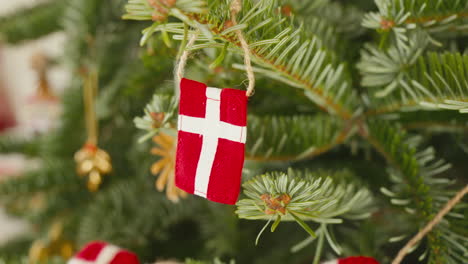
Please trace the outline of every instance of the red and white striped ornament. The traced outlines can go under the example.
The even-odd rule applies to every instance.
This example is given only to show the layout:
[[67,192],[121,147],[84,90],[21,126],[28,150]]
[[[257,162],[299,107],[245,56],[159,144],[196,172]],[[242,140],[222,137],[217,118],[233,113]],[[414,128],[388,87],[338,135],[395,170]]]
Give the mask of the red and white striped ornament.
[[242,170],[243,166],[246,136],[247,110],[247,97],[245,91],[233,89],[222,89],[207,87],[205,84],[183,78],[181,82],[178,127],[178,139],[176,161],[176,186],[189,193],[198,195],[212,201],[227,204],[235,204],[239,196]]
[[358,256],[353,256],[355,257],[350,257],[339,259],[328,261],[321,264],[379,264],[379,262],[374,259],[370,257]]
[[79,252],[71,259],[66,264],[140,264],[137,256],[133,253],[126,250],[110,244],[103,242],[99,241],[95,241],[89,243]]

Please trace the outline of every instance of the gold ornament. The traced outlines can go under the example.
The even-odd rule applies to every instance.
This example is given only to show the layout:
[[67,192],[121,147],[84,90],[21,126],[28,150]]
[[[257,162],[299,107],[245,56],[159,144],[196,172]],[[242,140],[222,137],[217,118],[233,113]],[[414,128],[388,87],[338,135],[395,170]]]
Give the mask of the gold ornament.
[[167,134],[161,132],[157,135],[153,137],[153,141],[159,146],[152,148],[151,153],[161,157],[158,161],[153,164],[151,168],[152,175],[159,175],[159,176],[155,184],[158,191],[163,191],[166,186],[166,195],[169,200],[174,202],[178,202],[179,197],[183,198],[187,197],[187,193],[180,189],[175,186],[175,176],[174,172],[175,164],[175,153],[176,151],[175,146],[176,146],[174,137]]
[[33,264],[38,263],[45,262],[50,256],[49,250],[45,242],[41,240],[36,240],[32,245],[29,251],[29,263]]
[[55,256],[59,256],[65,259],[70,259],[73,255],[75,246],[71,241],[67,240],[62,237],[63,231],[63,226],[60,222],[55,222],[52,226],[48,233],[47,238],[43,239],[37,240],[33,243],[29,251],[29,263],[33,264],[42,263],[46,263],[51,257]]
[[108,153],[93,144],[87,143],[75,154],[75,160],[77,164],[77,171],[78,175],[83,176],[88,176],[88,185],[87,183],[88,190],[93,192],[97,191],[99,187],[102,182],[102,175],[110,173],[112,169],[111,159]]
[[97,191],[102,182],[102,175],[110,173],[112,170],[111,158],[107,152],[97,147],[98,143],[98,122],[95,109],[95,99],[97,94],[98,82],[98,74],[96,69],[92,70],[83,69],[84,81],[83,93],[85,116],[86,126],[88,139],[86,144],[78,151],[76,152],[74,157],[77,164],[77,173],[81,176],[88,176],[88,180],[87,187],[89,191],[93,192]]

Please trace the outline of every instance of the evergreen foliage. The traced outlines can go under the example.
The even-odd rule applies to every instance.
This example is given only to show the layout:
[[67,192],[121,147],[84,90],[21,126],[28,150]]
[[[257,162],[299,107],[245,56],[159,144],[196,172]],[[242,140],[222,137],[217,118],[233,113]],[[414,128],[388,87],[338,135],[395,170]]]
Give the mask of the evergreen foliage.
[[61,15],[64,11],[67,1],[60,1],[50,0],[31,8],[25,9],[6,17],[0,18],[0,39],[8,43],[15,44],[25,41],[38,38],[44,35],[57,31],[61,29],[60,21]]
[[[371,255],[388,264],[400,247],[432,218],[466,181],[468,113],[468,59],[467,55],[468,1],[416,0],[365,0],[359,1],[319,0],[243,0],[237,26],[232,26],[229,0],[176,0],[173,6],[169,0],[117,0],[68,0],[45,2],[0,19],[0,39],[12,44],[41,37],[56,31],[64,31],[68,41],[60,61],[73,72],[69,87],[63,95],[64,110],[59,128],[30,140],[9,135],[0,137],[0,153],[20,152],[42,160],[40,168],[0,183],[0,200],[11,214],[27,219],[34,227],[33,234],[0,248],[0,263],[27,263],[28,248],[33,240],[48,238],[49,231],[57,221],[64,226],[62,236],[79,247],[91,240],[101,239],[135,251],[144,262],[173,258],[190,263],[316,263],[341,256]],[[218,205],[193,196],[174,204],[154,188],[154,178],[150,173],[151,164],[159,159],[150,152],[153,143],[149,139],[161,132],[175,137],[177,130],[177,84],[173,82],[174,62],[186,48],[192,52],[186,71],[188,77],[212,86],[241,88],[245,78],[242,49],[235,33],[237,29],[242,30],[250,49],[256,78],[256,94],[249,99],[248,134],[242,194],[237,206]],[[104,177],[102,189],[95,193],[87,192],[85,180],[76,175],[73,155],[86,141],[82,97],[83,76],[90,71],[99,73],[99,92],[96,105],[100,128],[99,146],[109,152],[115,171]],[[408,256],[405,263],[451,264],[468,262],[467,201],[465,197]],[[194,34],[199,34],[195,45],[186,47],[187,40]],[[269,225],[273,234],[263,233],[261,242],[258,237]],[[65,263],[58,255],[51,263]],[[458,145],[445,138],[457,138]]]

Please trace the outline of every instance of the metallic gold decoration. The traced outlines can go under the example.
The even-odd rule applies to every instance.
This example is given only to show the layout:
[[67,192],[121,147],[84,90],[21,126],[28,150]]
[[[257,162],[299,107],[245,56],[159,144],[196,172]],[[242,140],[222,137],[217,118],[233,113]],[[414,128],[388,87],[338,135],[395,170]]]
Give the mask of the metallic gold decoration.
[[174,137],[167,134],[161,132],[157,135],[153,137],[153,141],[159,146],[152,148],[151,153],[161,157],[158,161],[153,164],[151,168],[152,175],[159,175],[155,185],[158,191],[163,191],[166,187],[166,195],[169,200],[174,202],[178,202],[179,197],[183,198],[187,197],[187,193],[180,189],[175,186],[175,173],[174,175],[176,146]]
[[49,250],[45,242],[41,240],[36,240],[32,245],[29,251],[29,263],[34,264],[46,261],[50,256]]
[[112,169],[111,159],[108,153],[103,150],[98,148],[95,144],[87,143],[75,154],[75,160],[77,164],[77,173],[81,176],[88,176],[88,185],[87,183],[88,190],[93,192],[97,191],[99,187],[102,182],[102,175],[110,173]]
[[47,237],[43,239],[37,240],[33,243],[29,251],[29,263],[33,264],[42,263],[46,263],[51,257],[55,256],[59,256],[65,259],[68,259],[73,256],[75,246],[72,242],[63,238],[63,226],[60,222],[55,222],[52,226],[48,233]]
[[83,69],[84,81],[83,94],[86,126],[88,139],[86,144],[78,151],[76,152],[74,157],[77,164],[77,173],[81,176],[88,176],[88,180],[87,187],[89,191],[93,192],[97,191],[102,182],[102,175],[110,173],[112,171],[112,167],[110,155],[105,151],[97,147],[98,143],[98,122],[95,110],[95,99],[97,94],[98,82],[98,75],[96,70],[89,70]]

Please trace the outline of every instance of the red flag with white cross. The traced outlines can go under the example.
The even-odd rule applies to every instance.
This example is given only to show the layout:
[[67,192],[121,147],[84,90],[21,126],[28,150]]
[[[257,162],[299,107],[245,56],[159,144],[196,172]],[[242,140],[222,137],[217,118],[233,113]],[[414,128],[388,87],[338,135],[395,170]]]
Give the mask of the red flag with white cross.
[[178,126],[178,137],[175,176],[176,186],[185,191],[208,199],[212,201],[227,204],[235,204],[239,196],[242,170],[243,166],[246,136],[247,98],[245,91],[233,89],[223,89],[208,87],[205,84],[184,78],[181,81]]

